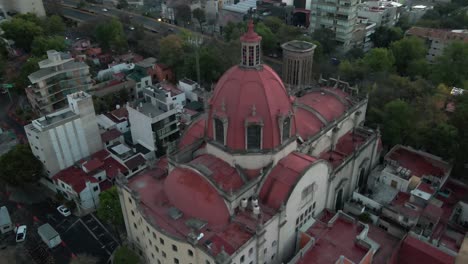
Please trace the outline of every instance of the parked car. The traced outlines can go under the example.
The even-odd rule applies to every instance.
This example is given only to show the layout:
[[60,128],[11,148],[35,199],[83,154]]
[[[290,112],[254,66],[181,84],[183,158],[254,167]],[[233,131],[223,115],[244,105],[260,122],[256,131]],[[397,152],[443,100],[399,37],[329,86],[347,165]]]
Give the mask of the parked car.
[[134,29],[135,31],[135,27],[131,26],[128,28],[133,31]]
[[104,8],[101,10],[104,12],[108,12],[108,9]]
[[61,205],[57,207],[57,211],[62,215],[66,217],[71,215],[71,211],[64,205]]
[[16,233],[16,242],[21,242],[25,241],[26,237],[27,230],[27,226],[26,225],[22,225],[16,228],[15,227]]
[[39,227],[37,231],[44,243],[46,243],[49,248],[53,248],[57,246],[62,242],[61,239],[60,235],[58,233],[50,224],[47,223]]

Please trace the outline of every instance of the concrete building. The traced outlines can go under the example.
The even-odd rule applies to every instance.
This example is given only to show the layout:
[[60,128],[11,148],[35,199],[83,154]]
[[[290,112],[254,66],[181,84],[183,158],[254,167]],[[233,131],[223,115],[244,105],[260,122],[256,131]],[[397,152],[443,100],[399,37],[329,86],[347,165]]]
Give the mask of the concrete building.
[[281,46],[283,50],[282,77],[285,87],[293,94],[304,88],[309,87],[313,84],[313,77],[312,72],[314,51],[317,45],[308,42],[295,40],[282,44]]
[[397,2],[381,0],[377,1],[366,1],[359,4],[357,9],[358,11],[358,16],[363,18],[367,18],[369,22],[376,24],[376,27],[384,26],[385,27],[393,27],[399,20],[403,5]]
[[133,144],[140,144],[157,155],[158,157],[165,154],[167,148],[171,147],[180,136],[178,122],[177,114],[180,110],[172,100],[173,96],[171,92],[152,86],[143,89],[143,98],[127,105],[129,116],[130,127],[132,136]]
[[39,17],[43,17],[46,15],[44,7],[43,2],[42,0],[0,0],[0,6],[3,6],[7,12],[15,12],[23,14],[30,13],[36,14]]
[[33,153],[43,164],[49,177],[66,168],[71,166],[76,162],[102,149],[102,144],[91,95],[81,92],[77,92],[66,96],[67,98],[69,107],[41,117],[33,121],[25,127],[26,134]]
[[133,72],[129,74],[126,78],[129,80],[133,80],[135,83],[135,91],[133,96],[136,98],[142,98],[144,89],[152,85],[152,77],[148,72],[146,68],[138,65],[135,65]]
[[116,109],[104,114],[97,115],[97,120],[98,126],[101,131],[107,131],[115,129],[121,133],[125,133],[130,131],[130,125],[128,121],[128,112],[126,106],[116,105]]
[[199,101],[199,99],[203,98],[203,91],[200,87],[200,85],[196,82],[187,78],[184,78],[180,80],[179,79],[178,88],[185,93],[185,96],[187,100],[192,102],[195,101]]
[[373,46],[372,39],[371,41],[371,36],[374,32],[375,34],[376,24],[371,22],[366,18],[358,17],[358,23],[356,26],[355,31],[353,34],[352,46],[360,48],[365,52],[369,51]]
[[420,18],[429,10],[433,8],[432,6],[420,5],[413,5],[415,6],[411,6],[407,12],[408,18],[408,23],[413,24],[414,24],[419,21]]
[[431,28],[415,27],[411,27],[406,33],[406,35],[411,36],[415,36],[424,39],[428,47],[428,52],[426,56],[427,61],[431,63],[435,61],[437,57],[443,54],[445,48],[453,42],[456,41],[461,41],[468,44],[468,30],[464,29],[457,30],[437,29]]
[[354,30],[357,23],[357,7],[360,1],[358,0],[341,1],[337,0],[326,1],[318,0],[311,0],[310,28],[309,28],[311,32],[321,28],[327,28],[335,32],[335,40],[342,45],[345,50],[350,49]]
[[363,126],[368,98],[359,94],[357,89],[337,80],[319,80],[320,87],[312,87],[300,97],[291,97],[280,78],[272,68],[262,63],[260,59],[261,38],[253,31],[254,25],[250,23],[247,31],[241,38],[241,62],[226,71],[217,83],[212,96],[206,105],[206,114],[193,121],[185,131],[178,144],[179,148],[157,162],[154,168],[130,178],[120,178],[117,182],[129,242],[150,263],[286,263],[295,255],[297,232],[306,223],[303,219],[320,215],[326,209],[339,210],[353,191],[365,184],[368,173],[378,161],[381,147],[379,133]]
[[79,91],[86,91],[91,88],[92,84],[88,65],[82,62],[75,62],[73,58],[68,54],[49,49],[47,53],[48,58],[39,62],[39,70],[29,75],[28,78],[33,85],[26,89],[26,93],[29,101],[35,111],[40,114],[49,113],[66,106],[67,95]]

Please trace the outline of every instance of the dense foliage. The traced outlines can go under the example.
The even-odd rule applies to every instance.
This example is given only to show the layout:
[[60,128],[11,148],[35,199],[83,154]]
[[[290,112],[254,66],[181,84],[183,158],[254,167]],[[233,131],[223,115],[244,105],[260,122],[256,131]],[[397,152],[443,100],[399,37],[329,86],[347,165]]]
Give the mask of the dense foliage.
[[135,252],[131,250],[127,247],[121,246],[115,251],[114,256],[113,263],[116,264],[136,264],[140,263],[140,260],[138,256]]
[[33,183],[38,181],[42,175],[43,169],[42,163],[33,155],[29,146],[20,144],[16,146],[6,154],[0,156],[0,178],[6,182],[16,186],[21,185],[29,183]]

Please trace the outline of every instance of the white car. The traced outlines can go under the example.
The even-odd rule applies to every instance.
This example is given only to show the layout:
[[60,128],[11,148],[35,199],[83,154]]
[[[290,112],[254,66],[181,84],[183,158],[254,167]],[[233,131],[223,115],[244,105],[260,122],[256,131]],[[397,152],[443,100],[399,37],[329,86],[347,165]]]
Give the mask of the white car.
[[27,227],[26,225],[22,225],[16,228],[15,227],[16,235],[16,242],[21,242],[25,241],[27,231]]
[[66,217],[71,215],[71,211],[65,206],[63,205],[59,205],[61,206],[57,207],[58,212],[62,215]]
[[108,12],[108,9],[104,8],[101,10],[104,12]]
[[131,26],[128,28],[133,31],[134,29],[135,31],[135,27]]

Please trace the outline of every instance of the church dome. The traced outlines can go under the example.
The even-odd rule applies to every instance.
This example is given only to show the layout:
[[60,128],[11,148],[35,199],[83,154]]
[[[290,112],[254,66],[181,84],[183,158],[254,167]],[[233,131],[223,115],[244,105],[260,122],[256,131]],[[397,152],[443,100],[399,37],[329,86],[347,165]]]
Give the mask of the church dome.
[[233,151],[250,151],[269,150],[277,148],[291,136],[295,134],[295,125],[292,106],[293,98],[289,96],[287,91],[281,79],[273,69],[266,65],[261,64],[259,50],[261,38],[253,31],[253,25],[251,21],[247,34],[241,37],[243,55],[241,64],[230,68],[220,79],[215,87],[213,96],[210,101],[210,108],[207,132],[209,138]]

